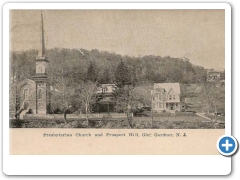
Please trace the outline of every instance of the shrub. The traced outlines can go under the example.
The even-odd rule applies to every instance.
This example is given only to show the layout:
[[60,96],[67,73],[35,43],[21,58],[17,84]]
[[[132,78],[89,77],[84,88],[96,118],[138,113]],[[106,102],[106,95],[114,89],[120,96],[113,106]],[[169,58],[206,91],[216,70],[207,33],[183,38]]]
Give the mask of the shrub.
[[26,114],[33,114],[33,111],[30,107],[28,111]]
[[54,114],[62,114],[62,112],[59,108],[55,108],[57,109],[54,109]]

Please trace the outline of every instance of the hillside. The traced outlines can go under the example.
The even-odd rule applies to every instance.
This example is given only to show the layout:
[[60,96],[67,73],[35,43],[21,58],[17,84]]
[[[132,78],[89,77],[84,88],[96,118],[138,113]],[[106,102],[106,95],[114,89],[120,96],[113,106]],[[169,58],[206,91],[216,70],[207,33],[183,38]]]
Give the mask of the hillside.
[[[116,67],[121,60],[127,64],[130,71],[132,79],[135,81],[147,81],[153,83],[169,82],[192,83],[205,81],[206,75],[206,70],[202,67],[191,64],[188,59],[175,58],[168,56],[165,57],[148,55],[150,56],[136,57],[124,56],[117,54],[104,51],[79,49],[60,49],[57,48],[53,49],[46,50],[46,55],[49,61],[49,75],[51,79],[59,78],[60,70],[62,75],[67,76],[72,80],[84,80],[85,75],[90,64],[93,64],[99,82],[108,83],[114,83],[114,74]],[[35,62],[37,51],[35,50],[28,50],[30,51],[16,52],[10,52],[11,74],[17,76],[18,80],[31,77],[35,72]],[[107,78],[107,82],[105,82]]]

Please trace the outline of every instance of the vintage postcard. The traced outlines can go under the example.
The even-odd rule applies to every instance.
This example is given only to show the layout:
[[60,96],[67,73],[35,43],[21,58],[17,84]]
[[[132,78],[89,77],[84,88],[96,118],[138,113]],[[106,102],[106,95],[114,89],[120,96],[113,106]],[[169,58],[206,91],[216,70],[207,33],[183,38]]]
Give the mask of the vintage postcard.
[[217,139],[225,133],[230,128],[228,120],[231,115],[226,105],[231,105],[231,100],[226,101],[226,91],[231,93],[231,89],[226,90],[226,86],[231,82],[230,75],[231,60],[229,56],[229,49],[226,45],[226,37],[230,37],[226,24],[231,20],[226,15],[229,11],[227,4],[218,4],[219,8],[200,6],[203,8],[183,8],[172,7],[168,4],[165,8],[154,8],[132,7],[118,8],[112,4],[111,8],[92,8],[86,3],[77,9],[70,6],[55,8],[20,8],[10,7],[8,11],[9,39],[8,59],[9,65],[9,121],[9,155],[16,155],[219,155],[216,145]]

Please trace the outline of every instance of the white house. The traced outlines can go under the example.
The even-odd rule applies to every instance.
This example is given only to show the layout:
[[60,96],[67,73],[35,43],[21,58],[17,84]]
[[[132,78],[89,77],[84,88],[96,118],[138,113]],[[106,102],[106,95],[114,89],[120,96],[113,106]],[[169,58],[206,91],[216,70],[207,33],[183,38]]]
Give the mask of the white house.
[[219,71],[215,71],[212,69],[211,69],[207,71],[207,81],[210,82],[219,81],[220,79],[220,72]]
[[181,109],[180,94],[181,94],[180,90],[180,86],[179,83],[154,83],[154,86],[152,92],[151,90],[152,102],[152,107],[154,112],[169,111],[180,111]]

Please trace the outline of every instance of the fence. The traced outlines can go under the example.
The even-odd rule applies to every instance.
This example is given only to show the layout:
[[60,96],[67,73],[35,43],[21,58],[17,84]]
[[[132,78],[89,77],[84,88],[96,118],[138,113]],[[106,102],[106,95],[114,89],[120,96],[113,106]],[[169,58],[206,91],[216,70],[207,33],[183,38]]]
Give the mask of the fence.
[[[92,119],[98,119],[103,118],[107,119],[116,118],[126,118],[127,116],[127,114],[125,113],[92,113],[94,114],[89,114],[89,118]],[[62,114],[49,114],[45,115],[35,114],[26,114],[22,117],[25,119],[44,119],[42,120],[51,119],[63,119],[64,117],[64,115]],[[67,119],[84,119],[86,118],[85,114],[67,114]],[[130,116],[133,117],[133,115],[131,112]]]

